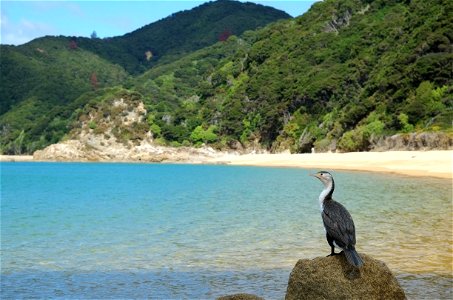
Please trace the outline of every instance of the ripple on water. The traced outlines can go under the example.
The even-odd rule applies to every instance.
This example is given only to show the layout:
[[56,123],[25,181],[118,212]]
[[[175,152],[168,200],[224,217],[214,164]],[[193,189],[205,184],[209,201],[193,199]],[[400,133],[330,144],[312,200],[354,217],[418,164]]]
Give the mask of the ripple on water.
[[[301,169],[173,165],[2,163],[1,235],[2,239],[2,297],[11,298],[33,297],[114,298],[132,297],[175,298],[212,298],[221,294],[241,292],[255,293],[272,299],[283,297],[290,271],[299,258],[309,258],[328,254],[330,249],[325,239],[317,199],[322,185]],[[335,198],[346,206],[353,216],[357,231],[357,249],[384,261],[395,273],[410,298],[452,298],[452,194],[450,180],[445,180],[364,173],[333,172],[336,180]]]

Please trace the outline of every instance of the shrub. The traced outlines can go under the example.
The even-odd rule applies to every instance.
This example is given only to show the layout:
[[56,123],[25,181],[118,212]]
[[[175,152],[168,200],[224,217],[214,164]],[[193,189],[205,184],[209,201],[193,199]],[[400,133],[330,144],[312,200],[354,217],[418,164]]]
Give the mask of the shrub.
[[190,136],[191,140],[197,144],[200,143],[212,143],[217,141],[218,137],[216,133],[214,132],[217,130],[217,126],[213,125],[209,126],[206,130],[201,125],[196,127],[193,131]]
[[376,120],[364,126],[364,134],[366,138],[369,138],[382,135],[384,131],[385,125],[382,121],[378,120]]
[[347,132],[343,134],[338,143],[338,147],[341,151],[348,152],[360,151],[367,150],[368,145],[368,141],[367,140],[364,136],[363,127],[359,127],[355,129]]
[[96,130],[97,125],[95,121],[94,122],[93,120],[89,122],[88,125],[89,128],[94,130],[95,128]]
[[398,116],[398,119],[402,128],[402,131],[406,133],[412,132],[414,130],[414,126],[412,125],[408,122],[409,118],[406,114],[402,113],[401,112]]
[[150,127],[150,131],[152,132],[155,137],[156,135],[156,137],[161,135],[161,130],[160,126],[159,126],[156,124],[152,124]]

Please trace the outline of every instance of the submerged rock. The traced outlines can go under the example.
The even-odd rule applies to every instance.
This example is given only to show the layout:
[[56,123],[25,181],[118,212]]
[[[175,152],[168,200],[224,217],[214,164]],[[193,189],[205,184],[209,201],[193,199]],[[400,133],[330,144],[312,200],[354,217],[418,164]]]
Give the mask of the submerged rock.
[[302,259],[297,262],[290,275],[285,300],[306,299],[406,299],[404,292],[395,278],[387,266],[382,262],[364,254],[360,254],[364,262],[364,266],[360,269],[355,269],[348,264],[344,255],[340,255],[328,257],[319,257],[312,260],[308,259]]
[[240,293],[241,294],[237,294],[224,296],[217,298],[217,300],[264,300],[264,298],[259,297],[255,295],[250,294]]

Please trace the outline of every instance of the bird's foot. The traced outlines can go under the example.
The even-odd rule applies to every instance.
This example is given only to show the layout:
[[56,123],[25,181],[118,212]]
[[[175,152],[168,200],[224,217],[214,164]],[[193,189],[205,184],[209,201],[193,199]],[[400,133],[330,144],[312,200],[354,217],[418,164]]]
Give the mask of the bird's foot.
[[327,257],[340,255],[343,254],[343,251],[342,251],[339,253],[332,252],[331,254],[327,255]]

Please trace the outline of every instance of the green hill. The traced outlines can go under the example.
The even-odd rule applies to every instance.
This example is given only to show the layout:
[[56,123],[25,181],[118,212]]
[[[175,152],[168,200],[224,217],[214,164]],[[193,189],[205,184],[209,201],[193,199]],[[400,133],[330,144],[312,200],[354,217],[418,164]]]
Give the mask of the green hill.
[[157,67],[137,78],[133,87],[143,94],[150,106],[150,121],[156,132],[163,140],[184,144],[202,142],[193,138],[193,132],[201,128],[215,132],[218,138],[211,140],[221,148],[241,144],[245,147],[263,146],[274,151],[288,149],[297,152],[311,151],[312,146],[322,151],[333,149],[345,151],[367,150],[379,137],[401,132],[450,130],[453,117],[452,80],[452,46],[453,32],[452,3],[448,1],[410,1],[350,1],[325,1],[317,3],[304,15],[294,20],[281,21],[264,28],[199,51],[171,64]]
[[292,18],[288,14],[270,7],[249,3],[245,3],[228,0],[220,0],[203,4],[193,9],[177,13],[124,35],[103,40],[82,38],[76,40],[80,47],[89,50],[114,63],[121,65],[129,72],[134,74],[141,73],[157,63],[170,62],[186,54],[213,44],[220,40],[224,40],[231,35],[241,35],[245,30],[257,29],[277,20]]
[[[103,62],[118,71],[109,82],[115,86],[115,79],[145,103],[149,128],[158,143],[175,146],[209,144],[218,148],[264,148],[274,151],[289,149],[294,152],[307,152],[313,147],[319,150],[361,151],[370,149],[380,138],[398,133],[436,131],[452,136],[453,104],[452,64],[453,60],[453,3],[446,0],[425,1],[369,0],[328,0],[314,4],[307,13],[295,19],[280,20],[256,31],[246,31],[238,36],[232,36],[213,45],[193,51],[192,46],[177,51],[167,49],[158,62],[145,72],[127,79],[119,66],[107,63],[111,59],[98,51],[98,55],[87,51],[88,47],[77,41],[80,53],[97,59],[100,68]],[[28,88],[28,77],[21,82],[17,80],[38,66],[37,62],[31,60],[19,69],[15,78],[7,74],[13,107],[0,117],[2,151],[7,153],[30,152],[60,138],[72,127],[71,114],[91,99],[104,98],[102,89],[72,98],[81,91],[69,86],[64,91],[75,94],[69,98],[63,114],[53,112],[53,105],[37,96],[41,90]],[[135,72],[149,62],[131,61],[122,65]],[[119,51],[110,53],[119,56],[118,63],[131,54]],[[134,56],[138,58],[146,48],[145,44]],[[12,59],[26,59],[13,51]],[[27,94],[27,101],[16,102],[22,95]],[[13,90],[14,83],[23,84],[23,88]],[[231,4],[231,1],[220,1],[218,5]],[[85,83],[86,89],[90,89],[90,80]],[[44,80],[44,86],[55,84]],[[72,43],[67,37],[63,44]],[[73,53],[66,47],[65,54]],[[183,16],[187,11],[172,17]],[[116,72],[108,71],[105,76]]]
[[70,47],[70,38],[47,38],[37,39],[23,46],[16,47],[6,46],[1,46],[1,74],[2,82],[0,88],[1,109],[0,122],[0,139],[3,153],[30,153],[51,143],[58,142],[68,130],[68,120],[74,110],[86,104],[73,101],[83,93],[109,86],[116,85],[124,81],[128,76],[124,69],[107,61],[92,53],[79,48]]
[[253,4],[222,0],[204,4],[191,10],[178,13],[123,36],[103,40],[72,37],[44,37],[20,46],[0,46],[0,73],[1,77],[0,96],[0,144],[2,153],[30,153],[49,144],[57,142],[69,131],[72,113],[77,109],[83,108],[87,101],[87,97],[80,97],[85,93],[125,83],[129,76],[127,72],[136,73],[151,67],[159,61],[169,61],[186,53],[209,45],[226,38],[231,34],[239,34],[248,29],[255,29],[278,19],[291,17],[285,13],[271,8]]

